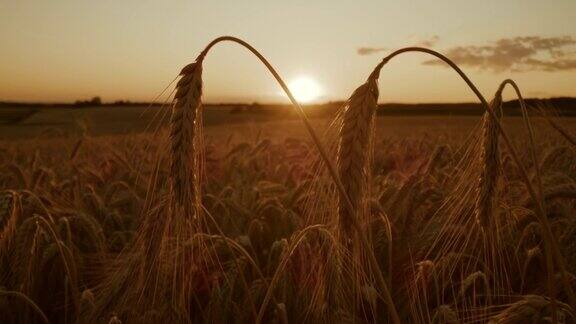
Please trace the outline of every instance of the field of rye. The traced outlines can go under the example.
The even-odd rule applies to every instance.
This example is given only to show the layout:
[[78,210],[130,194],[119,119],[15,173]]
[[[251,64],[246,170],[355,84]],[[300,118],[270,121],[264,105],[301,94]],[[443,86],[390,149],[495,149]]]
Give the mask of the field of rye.
[[[222,37],[211,42],[195,61],[182,69],[173,92],[164,94],[174,101],[158,111],[158,120],[169,120],[169,127],[150,127],[149,132],[103,136],[42,136],[32,139],[0,140],[0,323],[13,323],[487,323],[575,323],[576,317],[576,133],[569,127],[571,121],[545,113],[541,108],[522,105],[523,116],[512,124],[502,108],[502,91],[509,91],[522,101],[521,91],[511,79],[501,83],[488,102],[465,74],[446,57],[426,48],[403,48],[384,58],[324,128],[311,123],[271,64],[250,45],[234,37]],[[202,62],[213,46],[227,40],[245,47],[263,62],[287,94],[301,118],[305,137],[288,135],[239,137],[233,135],[209,137],[202,121]],[[487,111],[471,127],[456,134],[422,128],[409,137],[380,130],[384,117],[376,118],[379,74],[386,73],[386,62],[405,52],[419,52],[443,60],[460,75]]]

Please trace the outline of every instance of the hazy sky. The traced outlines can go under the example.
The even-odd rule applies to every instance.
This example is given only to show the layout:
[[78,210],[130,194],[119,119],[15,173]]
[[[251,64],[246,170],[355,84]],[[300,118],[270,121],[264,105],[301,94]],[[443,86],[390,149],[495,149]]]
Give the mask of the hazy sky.
[[[365,79],[381,57],[391,50],[409,45],[426,44],[455,58],[486,95],[491,96],[500,80],[510,77],[517,81],[527,96],[576,96],[576,0],[415,0],[411,1],[369,0],[202,0],[198,1],[184,0],[0,0],[0,100],[37,101],[71,101],[99,95],[105,102],[119,99],[150,100],[172,80],[181,67],[190,62],[212,38],[222,35],[239,36],[254,45],[269,59],[287,81],[303,76],[316,80],[322,89],[322,100],[344,99]],[[283,101],[279,88],[264,68],[244,48],[225,42],[213,50],[204,63],[205,101]],[[411,54],[395,59],[384,69],[380,79],[381,102],[472,101],[474,97],[452,71],[435,64],[422,54]]]

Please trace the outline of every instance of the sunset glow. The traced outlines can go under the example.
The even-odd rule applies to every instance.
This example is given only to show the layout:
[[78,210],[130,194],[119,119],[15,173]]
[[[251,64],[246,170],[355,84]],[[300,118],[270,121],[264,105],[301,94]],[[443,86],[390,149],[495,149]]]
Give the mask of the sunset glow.
[[[576,5],[574,0],[522,0],[473,2],[452,0],[440,1],[380,1],[370,0],[333,2],[328,0],[283,2],[257,0],[235,1],[185,0],[115,1],[30,1],[0,1],[0,42],[2,46],[0,65],[0,101],[55,102],[72,102],[100,95],[105,103],[117,100],[150,101],[214,38],[223,35],[238,36],[255,46],[274,66],[290,85],[297,81],[293,78],[303,73],[303,78],[322,80],[322,84],[298,81],[298,97],[304,101],[322,102],[345,100],[382,57],[396,49],[407,46],[422,46],[435,49],[455,60],[483,92],[490,93],[501,79],[512,78],[520,84],[526,97],[576,96],[576,34],[576,20],[572,18]],[[390,63],[382,73],[381,80],[387,87],[381,102],[462,102],[475,100],[449,69],[424,54],[410,54]],[[260,69],[260,62],[250,58],[243,50],[232,44],[221,44],[206,62],[204,101],[209,102],[279,102],[285,99]],[[298,16],[296,23],[287,23],[288,16]],[[517,19],[510,19],[510,12],[518,13]],[[491,21],[487,26],[485,17],[490,17]]]
[[289,88],[292,92],[294,96],[299,102],[304,103],[309,103],[318,99],[321,95],[322,90],[317,82],[313,79],[309,77],[304,76],[293,80],[289,84]]

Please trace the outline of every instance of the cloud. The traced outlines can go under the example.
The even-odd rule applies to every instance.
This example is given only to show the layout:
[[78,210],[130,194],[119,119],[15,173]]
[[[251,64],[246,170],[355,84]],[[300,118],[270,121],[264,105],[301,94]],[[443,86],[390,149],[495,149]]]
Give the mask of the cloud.
[[[570,36],[554,37],[526,36],[524,37],[504,38],[483,46],[459,46],[451,48],[446,51],[446,56],[453,60],[456,64],[464,66],[476,67],[482,70],[491,70],[497,72],[509,71],[516,72],[539,71],[563,71],[576,69],[576,52],[573,50],[576,45],[576,38]],[[438,60],[430,60],[422,63],[428,65],[434,65],[443,64]]]
[[[389,50],[388,48],[382,47],[361,47],[357,49],[357,54],[362,56],[375,54],[378,53]],[[439,36],[435,35],[430,38],[425,40],[422,40],[417,42],[412,46],[433,47],[439,40]]]
[[361,47],[357,49],[357,54],[361,55],[361,56],[374,54],[380,52],[387,50],[387,49],[382,47],[378,48],[374,47]]
[[420,41],[419,43],[415,44],[415,46],[428,47],[432,47],[436,45],[440,39],[438,35],[434,35],[429,39]]

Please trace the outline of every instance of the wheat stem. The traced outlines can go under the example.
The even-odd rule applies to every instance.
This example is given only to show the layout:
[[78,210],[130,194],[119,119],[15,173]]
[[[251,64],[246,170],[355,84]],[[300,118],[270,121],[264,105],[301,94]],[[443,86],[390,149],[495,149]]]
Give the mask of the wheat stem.
[[29,297],[22,293],[17,291],[12,291],[0,289],[0,295],[10,296],[12,297],[16,297],[24,301],[33,308],[40,317],[44,323],[45,323],[49,324],[50,322],[45,314],[36,303],[29,298]]
[[[347,197],[345,190],[338,176],[336,169],[330,160],[319,138],[310,123],[300,103],[297,101],[288,87],[281,77],[267,59],[252,46],[246,42],[238,38],[231,36],[223,36],[217,38],[210,42],[200,54],[198,58],[200,61],[204,58],[213,46],[220,42],[229,41],[237,43],[248,49],[251,52],[263,63],[281,87],[295,108],[305,126],[306,130],[313,141],[316,148],[319,152],[323,161],[328,169],[331,176],[332,177],[341,193]],[[353,206],[348,198],[347,198],[348,202],[349,208],[353,210]]]
[[571,145],[576,146],[576,138],[562,126],[548,116],[545,117],[549,124],[563,136]]
[[[202,61],[213,46],[220,42],[227,41],[238,43],[254,54],[267,68],[279,84],[290,100],[302,120],[309,135],[312,139],[320,155],[339,191],[341,197],[345,198],[347,208],[352,214],[354,209],[349,197],[339,177],[335,167],[331,162],[319,138],[313,129],[302,107],[295,98],[286,84],[274,68],[263,55],[258,52],[255,48],[246,42],[238,38],[230,36],[223,36],[215,39],[208,44],[198,57],[196,61]],[[375,271],[377,281],[381,288],[384,295],[384,299],[387,305],[394,323],[400,323],[400,319],[385,280],[379,268],[378,262],[365,237],[364,237],[361,229],[357,222],[353,222],[352,225],[357,233],[361,243],[368,255],[371,265]],[[258,317],[257,322],[261,322],[261,316]]]
[[[576,308],[576,299],[571,285],[566,285],[570,282],[568,277],[564,259],[561,253],[542,204],[538,197],[530,180],[527,169],[521,161],[517,152],[510,139],[499,121],[495,123],[504,141],[511,154],[513,160],[519,169],[523,181],[530,195],[536,202],[536,216],[541,225],[544,229],[546,240],[550,246],[556,264],[560,270],[563,282],[566,287],[570,300],[571,306]],[[445,56],[435,51],[429,49],[418,47],[407,47],[398,50],[388,55],[377,65],[372,74],[379,74],[382,67],[394,57],[400,54],[408,52],[420,52],[429,54],[443,61],[456,71],[480,100],[484,108],[493,118],[498,117],[490,109],[486,100],[474,84],[460,68],[455,63]]]
[[[535,169],[536,177],[536,182],[538,190],[538,203],[545,212],[546,208],[545,206],[546,200],[544,196],[540,166],[536,153],[535,138],[533,128],[528,115],[527,107],[519,87],[516,82],[510,79],[506,79],[501,83],[500,88],[503,89],[506,85],[510,85],[514,90],[519,101],[525,126],[528,131],[531,150],[530,151],[533,164]],[[564,269],[566,265],[559,265],[561,273],[561,279],[566,287],[568,296],[572,305],[574,305],[576,298],[571,288],[572,286],[568,277]],[[550,273],[554,274],[553,269],[553,262],[552,258],[553,250],[549,244],[545,244],[547,269]],[[557,307],[555,296],[556,293],[555,280],[553,275],[548,275],[550,294],[552,298],[552,305],[554,309]],[[564,262],[563,257],[559,261]]]

